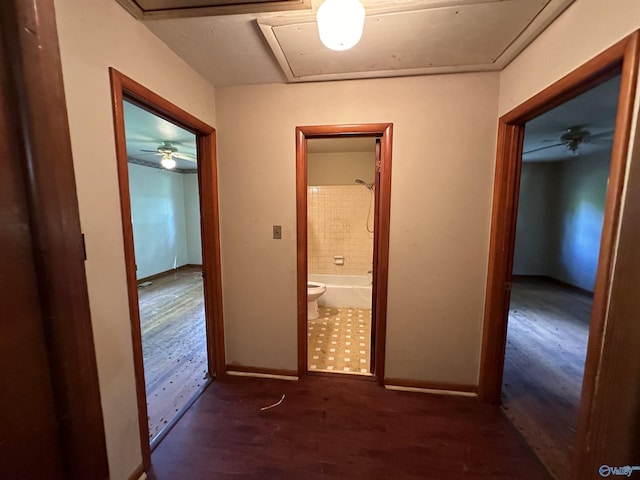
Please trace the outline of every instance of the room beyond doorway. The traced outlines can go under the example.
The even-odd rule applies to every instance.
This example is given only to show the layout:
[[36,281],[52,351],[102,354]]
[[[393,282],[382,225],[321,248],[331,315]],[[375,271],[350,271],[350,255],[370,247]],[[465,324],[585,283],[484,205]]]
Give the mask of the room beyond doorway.
[[626,425],[609,429],[615,414],[609,405],[635,405],[633,395],[621,393],[613,387],[622,373],[631,370],[619,353],[619,339],[636,327],[630,317],[614,315],[619,302],[626,307],[624,295],[612,287],[618,286],[622,292],[627,292],[619,284],[628,272],[624,262],[616,262],[618,246],[630,240],[620,229],[623,193],[630,184],[626,175],[627,161],[630,148],[638,63],[640,52],[639,32],[634,32],[591,59],[512,110],[499,118],[494,188],[480,374],[478,394],[481,401],[496,404],[500,403],[507,329],[508,310],[511,285],[520,175],[526,122],[539,116],[620,74],[620,91],[612,143],[611,164],[608,182],[589,333],[578,417],[574,452],[571,463],[570,478],[587,478],[599,469],[618,449],[616,432],[630,431]]
[[526,123],[522,159],[508,322],[502,394],[502,405],[506,414],[521,433],[554,478],[568,479],[574,447],[589,332],[589,328],[600,248],[608,183],[610,174],[612,145],[620,86],[618,75]]
[[142,344],[149,437],[152,447],[162,438],[197,395],[201,386],[208,381],[206,318],[202,272],[202,255],[196,138],[194,134],[126,100],[124,104],[125,134],[127,149],[130,206],[138,292],[138,304]]

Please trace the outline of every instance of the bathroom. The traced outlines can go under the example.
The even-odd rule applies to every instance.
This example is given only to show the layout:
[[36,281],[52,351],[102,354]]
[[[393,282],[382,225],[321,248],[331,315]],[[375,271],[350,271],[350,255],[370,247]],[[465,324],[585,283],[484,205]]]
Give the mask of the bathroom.
[[372,285],[375,202],[375,138],[309,139],[307,158],[307,227],[308,315],[307,334],[308,370],[348,374],[371,375],[372,327]]

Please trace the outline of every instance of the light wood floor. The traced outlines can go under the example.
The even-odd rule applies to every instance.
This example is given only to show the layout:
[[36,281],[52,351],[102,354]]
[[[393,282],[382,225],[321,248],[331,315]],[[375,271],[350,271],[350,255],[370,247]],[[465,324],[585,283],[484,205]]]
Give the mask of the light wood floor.
[[548,279],[514,278],[509,315],[503,386],[503,408],[507,416],[521,433],[554,478],[561,480],[568,478],[573,448],[588,336],[592,298]]
[[204,315],[203,286],[200,269],[188,267],[180,269],[152,280],[151,285],[138,288],[143,347],[145,378],[149,423],[149,439],[156,437],[162,430],[193,396],[202,384],[207,374],[206,336]]

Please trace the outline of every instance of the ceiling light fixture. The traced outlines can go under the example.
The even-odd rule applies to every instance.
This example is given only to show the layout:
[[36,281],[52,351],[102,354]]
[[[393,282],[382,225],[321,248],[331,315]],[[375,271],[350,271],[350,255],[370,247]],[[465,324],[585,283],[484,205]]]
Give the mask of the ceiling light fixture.
[[171,154],[167,153],[166,153],[162,155],[161,162],[160,162],[163,167],[167,169],[172,169],[176,167],[176,161],[173,159]]
[[359,42],[362,36],[365,17],[365,8],[359,0],[325,0],[318,9],[316,17],[320,39],[327,48],[338,51],[346,50],[351,48]]

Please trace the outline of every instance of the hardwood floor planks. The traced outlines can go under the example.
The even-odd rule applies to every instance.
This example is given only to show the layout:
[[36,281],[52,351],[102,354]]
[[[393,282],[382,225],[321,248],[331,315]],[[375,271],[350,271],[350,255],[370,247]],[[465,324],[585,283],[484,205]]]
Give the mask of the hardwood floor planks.
[[[531,453],[520,441],[498,408],[480,404],[473,399],[437,396],[387,390],[372,383],[343,378],[309,377],[296,382],[236,377],[231,377],[222,382],[216,381],[209,387],[153,452],[150,480],[188,479],[318,479],[322,478],[377,479],[506,479],[540,480],[548,478]],[[265,412],[260,409],[279,400],[283,393],[287,396],[282,404]]]
[[517,278],[513,280],[509,317],[503,386],[503,408],[507,417],[511,420],[552,475],[561,480],[568,478],[573,449],[586,352],[592,298],[548,279]]
[[183,267],[174,271],[153,279],[150,285],[138,287],[139,302],[149,423],[149,439],[155,438],[182,407],[188,402],[201,386],[207,374],[206,336],[204,315],[203,288],[200,267]]

